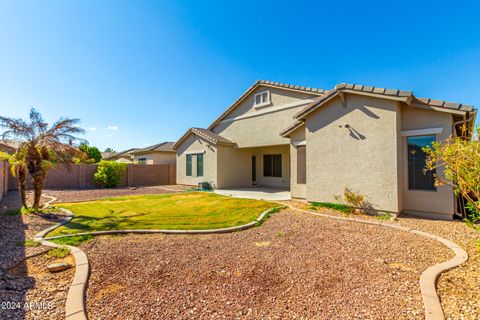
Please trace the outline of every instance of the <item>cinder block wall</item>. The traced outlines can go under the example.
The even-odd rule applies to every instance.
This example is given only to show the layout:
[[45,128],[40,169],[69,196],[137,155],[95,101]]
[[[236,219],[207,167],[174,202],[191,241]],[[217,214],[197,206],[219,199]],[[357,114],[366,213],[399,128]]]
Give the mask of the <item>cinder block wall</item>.
[[[97,171],[97,164],[79,164],[81,165],[61,166],[55,167],[49,171],[45,184],[45,189],[77,189],[96,188],[93,178],[93,174]],[[122,176],[119,183],[119,187],[142,186],[167,185],[176,183],[176,170],[175,165],[170,164],[160,165],[147,165],[129,164],[126,171]],[[4,189],[15,190],[18,188],[18,182],[9,172],[6,176],[9,181],[8,186]],[[27,188],[31,189],[32,185],[30,179],[27,183]]]
[[5,162],[1,161],[0,162],[0,201],[2,200],[6,193],[8,189],[8,171],[7,173],[8,168],[7,164]]

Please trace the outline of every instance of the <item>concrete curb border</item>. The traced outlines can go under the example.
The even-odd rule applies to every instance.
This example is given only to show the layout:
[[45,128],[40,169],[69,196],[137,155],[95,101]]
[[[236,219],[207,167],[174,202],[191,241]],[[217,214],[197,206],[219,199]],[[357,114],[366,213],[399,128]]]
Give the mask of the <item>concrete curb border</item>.
[[[85,301],[84,297],[88,280],[89,272],[89,264],[87,256],[83,251],[76,247],[70,246],[65,246],[70,249],[70,251],[75,261],[75,272],[74,277],[68,291],[65,307],[65,320],[88,320],[84,303]],[[49,247],[62,247],[55,243],[47,241],[44,236],[53,230],[69,222],[73,217],[73,213],[68,210],[59,208],[66,216],[62,221],[38,233],[34,236],[34,240],[39,242],[43,245]],[[45,197],[52,198],[44,204],[48,207],[52,202],[56,201],[56,197],[46,196]]]
[[385,223],[384,222],[368,221],[362,219],[354,218],[338,217],[325,214],[317,213],[287,205],[291,209],[317,216],[338,220],[380,226],[400,231],[409,232],[417,235],[435,240],[441,243],[451,250],[455,253],[455,257],[445,262],[437,264],[428,268],[421,274],[419,283],[420,283],[421,294],[424,305],[425,315],[425,320],[443,320],[445,319],[442,307],[436,289],[436,283],[440,274],[444,272],[459,266],[468,260],[468,255],[466,251],[455,243],[442,237],[436,235],[411,228]]
[[[47,241],[48,240],[83,235],[101,235],[124,234],[132,233],[137,234],[159,233],[170,234],[216,234],[240,231],[256,226],[260,222],[273,210],[286,207],[282,204],[281,206],[271,208],[261,213],[254,221],[240,226],[217,229],[199,230],[112,230],[87,233],[80,233],[68,235],[50,237],[44,238],[48,233],[72,220],[74,216],[69,209],[57,208],[67,216],[61,222],[42,231],[35,235],[34,239],[43,245],[51,247],[60,247],[60,245]],[[65,308],[66,320],[87,320],[86,306],[86,299],[85,297],[89,274],[89,263],[86,254],[78,248],[71,246],[67,246],[70,250],[75,260],[76,268],[74,278],[69,288]],[[57,199],[50,196],[45,196],[52,199],[44,204],[49,205]]]

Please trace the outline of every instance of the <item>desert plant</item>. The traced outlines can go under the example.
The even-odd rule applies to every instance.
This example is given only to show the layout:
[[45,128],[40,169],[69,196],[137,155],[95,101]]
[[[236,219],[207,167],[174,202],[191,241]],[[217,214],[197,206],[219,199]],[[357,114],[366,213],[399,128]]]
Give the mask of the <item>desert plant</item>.
[[113,161],[108,161],[102,160],[98,165],[97,170],[94,175],[94,181],[99,184],[106,188],[112,188],[117,187],[121,176],[125,171],[128,165],[124,163],[120,163]]
[[[440,169],[442,174],[434,174],[435,186],[449,185],[453,187],[456,194],[461,195],[467,200],[470,206],[475,211],[469,210],[471,214],[480,212],[480,142],[475,139],[469,139],[465,136],[450,136],[447,140],[439,142],[433,142],[432,147],[426,147],[422,150],[427,154],[427,158],[425,170],[433,170]],[[475,130],[480,134],[480,127]]]
[[364,213],[368,211],[371,207],[367,201],[366,202],[365,196],[359,193],[354,191],[349,187],[345,187],[344,190],[343,195],[335,195],[335,199],[340,203],[345,205],[350,208],[350,212],[357,213]]
[[44,185],[49,169],[59,163],[69,164],[73,156],[80,152],[72,146],[73,142],[80,141],[84,141],[74,136],[77,134],[83,134],[84,130],[77,126],[80,120],[76,119],[61,118],[50,126],[44,121],[39,112],[32,108],[29,115],[29,121],[0,116],[0,127],[5,130],[0,137],[5,140],[11,139],[20,142],[17,150],[11,157],[10,162],[16,164],[15,172],[19,183],[19,190],[21,194],[23,205],[27,206],[25,199],[25,191],[24,187],[27,172],[32,177],[33,183],[34,195],[33,208],[40,208],[40,200]]

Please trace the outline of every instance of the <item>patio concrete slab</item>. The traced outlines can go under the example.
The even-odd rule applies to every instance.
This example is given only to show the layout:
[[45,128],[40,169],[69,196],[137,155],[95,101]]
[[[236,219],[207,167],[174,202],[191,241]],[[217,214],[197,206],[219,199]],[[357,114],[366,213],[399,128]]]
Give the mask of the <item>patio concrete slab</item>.
[[291,194],[289,190],[282,189],[278,188],[258,187],[246,187],[242,188],[238,188],[218,189],[213,192],[222,195],[234,197],[239,198],[243,198],[261,200],[276,201],[291,200]]

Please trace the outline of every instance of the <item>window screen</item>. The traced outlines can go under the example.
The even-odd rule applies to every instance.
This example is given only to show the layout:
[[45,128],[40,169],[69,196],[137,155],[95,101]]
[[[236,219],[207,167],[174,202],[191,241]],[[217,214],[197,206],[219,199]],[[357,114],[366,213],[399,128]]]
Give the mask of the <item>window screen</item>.
[[282,156],[280,155],[265,155],[263,156],[264,164],[263,169],[265,178],[266,177],[282,177]]
[[429,146],[435,141],[435,135],[428,135],[426,136],[415,136],[407,138],[408,152],[408,180],[410,190],[436,190],[434,183],[434,178],[435,170],[424,171],[426,162],[426,155],[422,148]]
[[192,156],[193,155],[189,154],[187,155],[186,156],[186,175],[188,176],[192,176]]
[[305,184],[306,182],[306,146],[298,146],[297,149],[297,184]]
[[197,176],[202,177],[203,175],[203,161],[204,155],[202,154],[198,154],[197,157]]

